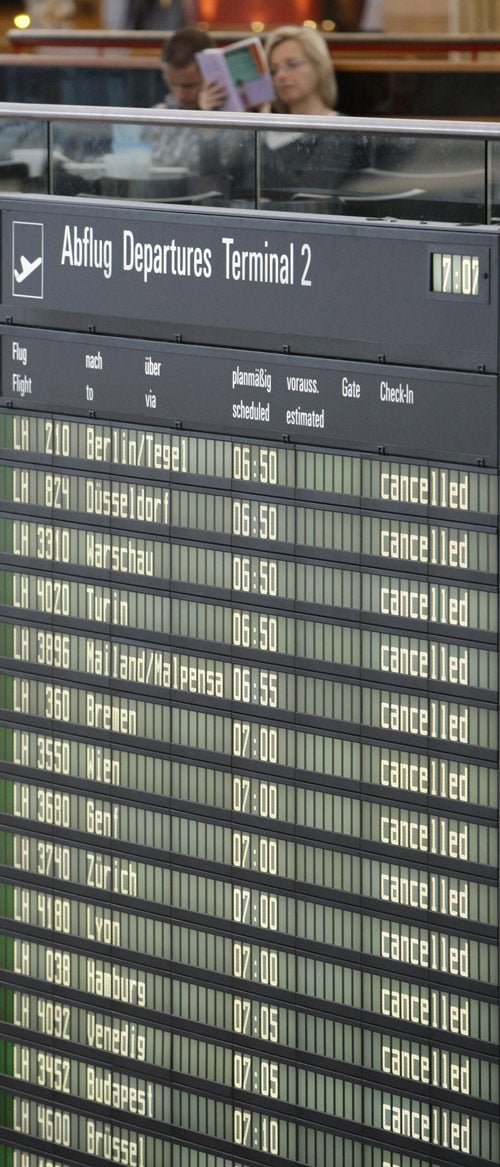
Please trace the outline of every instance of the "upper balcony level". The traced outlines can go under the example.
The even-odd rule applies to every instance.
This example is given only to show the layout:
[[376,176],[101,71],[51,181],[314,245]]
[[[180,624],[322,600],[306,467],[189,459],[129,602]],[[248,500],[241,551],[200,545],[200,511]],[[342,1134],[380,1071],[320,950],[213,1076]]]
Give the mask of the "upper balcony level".
[[[442,35],[403,33],[338,34],[325,32],[337,76],[339,95],[338,110],[347,116],[498,119],[500,108],[500,30],[495,33],[452,34]],[[160,48],[166,36],[160,33],[95,30],[30,30],[10,33],[11,52],[0,54],[0,102],[37,102],[42,95],[48,103],[149,108],[162,99],[164,91],[160,68]],[[214,42],[227,44],[241,37],[241,32],[214,32]]]

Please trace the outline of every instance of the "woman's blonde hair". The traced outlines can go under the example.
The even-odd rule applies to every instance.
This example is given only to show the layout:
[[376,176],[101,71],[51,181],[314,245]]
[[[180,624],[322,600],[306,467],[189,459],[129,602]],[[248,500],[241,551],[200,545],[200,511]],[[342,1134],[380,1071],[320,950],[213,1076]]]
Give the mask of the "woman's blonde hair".
[[[272,32],[266,40],[265,49],[268,62],[270,65],[272,52],[277,46],[285,41],[293,39],[299,43],[305,57],[314,68],[316,73],[318,93],[325,105],[334,108],[337,98],[337,87],[334,69],[327,44],[323,36],[315,29],[303,26],[288,25],[279,27]],[[276,100],[275,105],[278,112],[286,112],[286,105]]]

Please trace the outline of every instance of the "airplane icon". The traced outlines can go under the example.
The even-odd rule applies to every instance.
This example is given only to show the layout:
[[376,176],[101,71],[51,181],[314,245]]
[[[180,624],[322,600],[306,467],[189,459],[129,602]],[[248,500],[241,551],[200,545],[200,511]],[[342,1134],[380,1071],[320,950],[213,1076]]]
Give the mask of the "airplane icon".
[[21,271],[14,269],[14,275],[16,283],[20,284],[30,276],[36,269],[42,265],[42,256],[39,257],[33,261],[28,261],[24,255],[20,255]]
[[22,220],[14,220],[12,224],[12,284],[11,293],[13,297],[21,297],[38,300],[42,300],[44,295],[44,256],[45,252],[44,239],[44,224],[39,222],[33,222]]

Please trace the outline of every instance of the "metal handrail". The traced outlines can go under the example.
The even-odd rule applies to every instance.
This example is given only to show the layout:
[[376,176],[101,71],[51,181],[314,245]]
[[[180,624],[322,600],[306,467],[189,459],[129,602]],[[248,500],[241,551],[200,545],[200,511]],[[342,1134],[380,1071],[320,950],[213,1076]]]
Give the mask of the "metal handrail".
[[261,130],[307,131],[322,130],[362,135],[381,134],[403,136],[462,138],[485,140],[500,138],[500,122],[431,120],[362,117],[326,116],[295,116],[288,114],[241,113],[221,111],[217,112],[145,109],[122,107],[11,103],[0,103],[0,118],[18,117],[51,121],[108,122],[122,122],[163,124],[188,124],[215,128],[232,127],[253,132]]

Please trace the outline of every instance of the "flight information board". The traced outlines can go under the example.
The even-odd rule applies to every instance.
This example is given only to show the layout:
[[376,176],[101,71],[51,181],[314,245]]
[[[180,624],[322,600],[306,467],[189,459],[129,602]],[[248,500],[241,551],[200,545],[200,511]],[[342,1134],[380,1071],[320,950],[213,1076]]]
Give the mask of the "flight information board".
[[271,1167],[445,1167],[500,1163],[498,779],[498,231],[337,222],[20,198],[0,201],[2,244],[0,452],[0,1163],[6,1167]]

